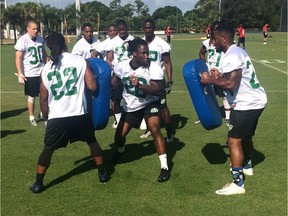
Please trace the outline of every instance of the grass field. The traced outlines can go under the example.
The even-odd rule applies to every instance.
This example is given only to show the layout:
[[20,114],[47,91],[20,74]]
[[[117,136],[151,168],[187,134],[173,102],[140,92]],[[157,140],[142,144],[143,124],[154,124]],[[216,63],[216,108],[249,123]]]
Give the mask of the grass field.
[[[262,45],[262,34],[247,34],[246,49],[253,61],[258,77],[268,96],[268,105],[260,118],[254,141],[255,145],[254,160],[254,176],[247,176],[245,183],[246,191],[245,195],[227,196],[216,195],[215,191],[230,181],[228,150],[225,144],[227,129],[225,125],[210,131],[205,130],[201,125],[195,125],[194,122],[197,118],[182,75],[183,65],[190,60],[197,58],[201,43],[198,35],[183,35],[175,36],[172,43],[173,78],[174,82],[172,91],[168,96],[168,103],[172,117],[173,125],[176,131],[174,143],[167,144],[168,159],[171,170],[171,180],[162,184],[157,182],[160,166],[151,137],[145,140],[139,138],[143,131],[133,129],[127,137],[126,156],[115,167],[108,163],[108,170],[112,178],[107,184],[100,184],[92,162],[89,157],[89,150],[85,143],[78,142],[55,152],[51,165],[44,180],[47,189],[41,194],[32,194],[27,188],[33,183],[38,156],[43,146],[44,126],[41,121],[38,127],[29,127],[26,105],[26,98],[23,94],[23,88],[19,85],[15,76],[14,50],[12,45],[1,45],[1,215],[6,216],[38,216],[63,215],[68,216],[89,215],[106,216],[110,215],[125,216],[143,215],[152,216],[164,215],[175,216],[212,216],[217,215],[282,216],[287,215],[287,35],[282,33],[273,33],[268,45]],[[111,127],[113,120],[112,115],[105,130],[96,131],[96,136],[104,151],[107,162],[112,153],[113,138],[115,130]],[[74,42],[68,45],[70,51]]]

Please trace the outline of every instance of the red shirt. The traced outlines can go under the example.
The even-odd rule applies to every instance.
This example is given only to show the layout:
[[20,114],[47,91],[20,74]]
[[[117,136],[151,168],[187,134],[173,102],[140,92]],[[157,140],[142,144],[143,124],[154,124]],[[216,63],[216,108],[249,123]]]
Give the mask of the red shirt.
[[238,29],[239,37],[242,37],[240,38],[245,37],[245,31],[244,27],[240,26]]
[[267,32],[268,28],[268,25],[266,23],[263,27],[263,32]]
[[170,28],[171,27],[167,27],[165,32],[166,34],[166,36],[170,36],[171,35]]

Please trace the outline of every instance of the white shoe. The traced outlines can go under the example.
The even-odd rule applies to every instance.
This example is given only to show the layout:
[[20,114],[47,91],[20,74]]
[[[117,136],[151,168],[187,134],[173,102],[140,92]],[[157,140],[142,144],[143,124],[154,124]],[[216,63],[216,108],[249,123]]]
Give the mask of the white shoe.
[[266,45],[267,43],[268,42],[264,42],[263,45]]
[[118,125],[117,121],[114,121],[112,125],[112,128],[116,129]]
[[219,195],[229,195],[240,194],[244,194],[245,192],[244,184],[240,187],[236,185],[236,184],[232,182],[232,183],[226,185],[221,189],[216,191],[215,193]]
[[230,119],[225,119],[225,123],[228,128],[230,124]]
[[31,119],[33,120],[30,120],[30,125],[33,126],[38,126],[38,125],[35,119]]
[[198,124],[201,123],[200,119],[199,119],[195,121],[194,124]]
[[253,176],[254,175],[253,168],[245,168],[247,169],[243,168],[243,171],[244,175],[251,176]]
[[149,131],[146,132],[145,130],[145,133],[140,136],[140,138],[144,139],[149,137],[150,135],[151,137],[151,132]]

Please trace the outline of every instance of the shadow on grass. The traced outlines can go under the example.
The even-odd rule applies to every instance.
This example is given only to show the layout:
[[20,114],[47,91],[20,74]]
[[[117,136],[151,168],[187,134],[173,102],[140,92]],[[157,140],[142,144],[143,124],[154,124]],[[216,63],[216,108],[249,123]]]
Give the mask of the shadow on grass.
[[[125,153],[124,153],[116,164],[114,164],[110,163],[112,167],[113,172],[114,171],[117,164],[128,163],[137,160],[141,159],[143,157],[150,155],[155,154],[155,157],[158,157],[157,154],[154,142],[153,140],[149,140],[139,143],[127,144],[125,149]],[[174,164],[173,159],[176,154],[176,152],[182,149],[185,145],[184,143],[179,141],[180,140],[174,137],[174,141],[170,143],[166,143],[166,149],[168,166],[170,171],[173,169]],[[110,155],[106,155],[109,160],[112,156],[112,154],[116,151],[114,150],[113,150]],[[110,146],[115,149],[115,147],[112,143]]]
[[226,148],[228,148],[227,145],[221,145],[218,143],[208,143],[202,148],[202,152],[206,159],[210,164],[224,164],[227,160],[228,155],[225,153],[223,149]]
[[[225,153],[224,149],[229,147],[225,144],[226,145],[221,145],[218,143],[208,143],[202,148],[202,152],[206,159],[210,164],[225,164],[228,158],[229,156],[230,155]],[[253,166],[255,166],[265,160],[265,155],[254,148],[252,155],[253,153],[252,162]]]
[[26,132],[26,130],[5,130],[1,131],[1,139],[9,135],[16,134],[18,134]]
[[[105,167],[109,175],[113,174],[115,170],[115,166],[118,164],[127,163],[137,160],[145,156],[155,154],[155,158],[157,156],[155,147],[153,139],[148,141],[145,141],[140,143],[136,143],[128,144],[126,146],[125,154],[120,158],[117,164],[111,163],[110,160],[112,156],[115,151],[114,149],[104,150],[103,151],[105,162]],[[67,173],[53,180],[47,184],[44,188],[45,190],[53,186],[61,183],[67,180],[72,177],[88,171],[96,169],[95,162],[88,156],[78,160],[73,163],[76,165],[81,164],[75,168]],[[166,148],[168,160],[168,165],[170,170],[172,170],[174,164],[173,159],[177,151],[181,150],[185,145],[184,143],[175,138],[173,143],[166,144]],[[112,148],[115,147],[111,143]]]
[[23,108],[19,109],[6,111],[1,113],[1,120],[11,117],[17,116],[21,114],[22,114],[22,113],[27,111],[27,108]]
[[171,115],[171,117],[172,129],[177,130],[175,129],[180,129],[184,128],[187,123],[187,122],[189,118],[182,116],[179,114],[173,114],[175,115]]

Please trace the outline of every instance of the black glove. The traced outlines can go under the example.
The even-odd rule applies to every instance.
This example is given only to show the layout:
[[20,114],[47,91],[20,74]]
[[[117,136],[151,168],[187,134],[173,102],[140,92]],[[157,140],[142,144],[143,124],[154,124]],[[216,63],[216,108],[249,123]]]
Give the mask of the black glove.
[[171,92],[173,81],[168,81],[167,83],[166,81],[165,88],[166,94],[169,94]]

